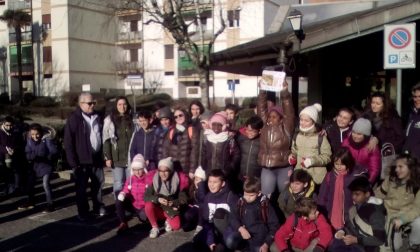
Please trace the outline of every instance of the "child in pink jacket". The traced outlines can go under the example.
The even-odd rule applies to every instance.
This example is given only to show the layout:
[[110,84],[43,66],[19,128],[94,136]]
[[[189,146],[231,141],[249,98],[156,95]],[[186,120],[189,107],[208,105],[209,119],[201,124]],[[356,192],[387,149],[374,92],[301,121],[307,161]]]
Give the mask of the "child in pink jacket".
[[318,212],[316,202],[310,198],[301,198],[296,203],[296,208],[295,213],[288,217],[285,222],[275,234],[275,244],[280,252],[293,251],[308,251],[321,252],[325,251],[332,239],[332,230],[325,217]]
[[342,146],[348,148],[356,162],[356,164],[368,170],[368,178],[370,183],[373,184],[376,182],[380,174],[381,164],[381,158],[380,151],[377,146],[373,150],[369,150],[368,147],[370,139],[372,126],[370,121],[364,118],[360,118],[354,123],[351,134],[348,138],[344,140]]

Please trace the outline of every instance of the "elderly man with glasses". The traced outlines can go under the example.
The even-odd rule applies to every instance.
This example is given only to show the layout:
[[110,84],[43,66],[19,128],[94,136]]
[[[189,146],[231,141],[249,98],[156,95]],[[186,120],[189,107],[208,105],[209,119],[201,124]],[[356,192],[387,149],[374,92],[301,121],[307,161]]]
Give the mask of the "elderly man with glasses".
[[90,185],[93,208],[93,213],[100,216],[104,216],[106,211],[102,202],[102,189],[104,182],[104,177],[102,151],[102,120],[98,114],[94,109],[96,103],[90,93],[81,93],[78,100],[79,105],[73,113],[68,118],[65,126],[64,139],[64,144],[67,160],[69,165],[72,169],[74,174],[76,190],[76,200],[79,220],[85,222],[89,217],[89,206],[87,192],[86,192],[89,179],[92,181]]

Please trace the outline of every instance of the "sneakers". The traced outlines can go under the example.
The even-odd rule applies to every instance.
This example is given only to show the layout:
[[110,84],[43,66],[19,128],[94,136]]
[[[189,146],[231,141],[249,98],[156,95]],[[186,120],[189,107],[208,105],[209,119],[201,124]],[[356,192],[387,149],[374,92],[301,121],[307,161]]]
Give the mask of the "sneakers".
[[18,210],[27,210],[32,209],[34,208],[34,204],[30,202],[27,202],[23,204],[18,207]]
[[200,225],[197,225],[196,229],[195,230],[193,235],[195,236],[204,228]]
[[166,222],[165,220],[165,231],[168,232],[172,232],[172,228],[167,220]]
[[152,227],[152,229],[150,231],[149,237],[153,239],[158,237],[159,233],[159,229],[156,227]]
[[127,223],[122,222],[119,226],[117,230],[117,235],[120,235],[124,233],[128,230],[128,226]]
[[93,211],[96,216],[102,217],[108,214],[107,213],[107,212],[104,206],[100,206],[102,207],[99,207],[99,209],[94,209],[94,211]]

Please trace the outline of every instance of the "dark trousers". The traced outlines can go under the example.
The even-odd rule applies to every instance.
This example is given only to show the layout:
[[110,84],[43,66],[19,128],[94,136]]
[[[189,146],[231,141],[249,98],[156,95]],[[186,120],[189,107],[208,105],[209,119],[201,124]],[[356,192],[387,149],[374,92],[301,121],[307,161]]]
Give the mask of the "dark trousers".
[[100,206],[103,206],[102,199],[102,190],[104,183],[104,172],[102,167],[94,167],[91,165],[83,165],[73,170],[74,174],[76,191],[76,202],[79,216],[86,216],[89,211],[89,207],[87,191],[88,183],[89,179],[91,180],[90,187],[91,195],[93,206],[93,212],[99,211]]
[[144,208],[140,209],[138,209],[134,207],[129,199],[125,199],[124,201],[116,200],[115,202],[116,212],[120,222],[127,222],[127,218],[125,214],[125,211],[128,211],[132,213],[136,214],[140,221],[145,222],[147,221],[147,217]]
[[198,224],[202,225],[199,222],[199,208],[195,206],[189,206],[182,215],[182,229],[186,232],[193,230]]

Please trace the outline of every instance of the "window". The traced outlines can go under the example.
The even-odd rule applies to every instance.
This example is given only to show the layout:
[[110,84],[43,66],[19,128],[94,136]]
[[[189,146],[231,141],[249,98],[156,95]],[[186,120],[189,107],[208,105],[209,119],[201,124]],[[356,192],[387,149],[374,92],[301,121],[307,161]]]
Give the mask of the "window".
[[138,31],[138,20],[133,20],[131,21],[130,22],[130,31]]
[[172,71],[165,71],[164,74],[166,76],[173,76],[174,74],[174,72]]
[[229,10],[228,13],[228,27],[239,27],[240,21],[240,10]]
[[46,62],[52,62],[52,50],[51,46],[47,46],[43,47],[43,60],[44,64]]
[[5,5],[5,0],[0,0],[0,5]]
[[130,62],[138,62],[138,49],[130,49]]
[[42,16],[42,28],[45,30],[51,29],[51,15],[49,14],[45,14],[43,15]]
[[165,45],[165,59],[174,59],[174,46],[171,44],[167,44],[169,45]]

